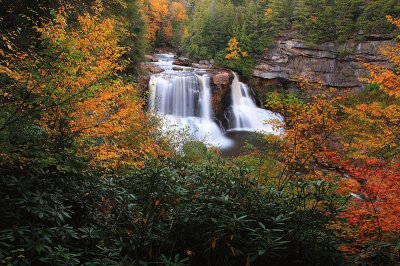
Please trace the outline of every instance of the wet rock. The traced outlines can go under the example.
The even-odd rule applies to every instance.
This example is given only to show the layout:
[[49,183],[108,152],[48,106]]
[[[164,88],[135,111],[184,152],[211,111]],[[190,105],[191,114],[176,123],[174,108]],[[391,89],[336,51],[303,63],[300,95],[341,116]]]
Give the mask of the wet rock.
[[165,71],[161,68],[155,65],[149,64],[143,64],[141,68],[142,72],[153,74],[157,74],[162,72]]
[[204,65],[208,65],[211,63],[209,61],[205,60],[201,60],[200,59],[199,64]]
[[194,62],[190,59],[186,57],[180,57],[176,59],[173,63],[175,65],[191,67]]
[[226,121],[224,112],[230,105],[230,86],[232,82],[234,77],[232,71],[224,69],[212,69],[206,72],[210,75],[210,83],[212,90],[213,95],[212,96],[212,104],[215,117],[221,122],[223,126],[226,126]]
[[231,76],[232,74],[228,72],[221,72],[223,73],[218,73],[212,76],[212,83],[218,87],[224,87],[230,85],[231,81]]
[[151,62],[158,62],[159,60],[152,55],[145,55],[145,57],[146,61]]
[[172,69],[175,71],[183,71],[183,68],[181,67],[174,66]]
[[194,63],[191,65],[193,68],[208,69],[212,68],[212,65],[204,64]]

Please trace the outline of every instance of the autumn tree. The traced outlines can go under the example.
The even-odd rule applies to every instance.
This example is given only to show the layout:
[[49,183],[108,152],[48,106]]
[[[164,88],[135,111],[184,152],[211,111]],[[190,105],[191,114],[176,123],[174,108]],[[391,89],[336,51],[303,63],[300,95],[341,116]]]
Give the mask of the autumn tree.
[[[341,248],[345,250],[362,254],[361,258],[368,262],[389,264],[399,259],[396,250],[400,236],[399,228],[400,212],[399,206],[400,198],[398,191],[400,180],[400,106],[399,98],[400,94],[400,76],[396,68],[400,62],[400,45],[398,41],[394,44],[381,48],[381,53],[387,57],[395,68],[369,64],[363,65],[369,70],[370,76],[367,80],[371,83],[364,101],[353,106],[345,105],[344,110],[347,116],[343,124],[342,134],[344,146],[347,152],[347,156],[338,160],[342,168],[347,170],[349,178],[343,180],[343,188],[354,196],[345,215],[346,223],[344,227],[346,236],[353,241]],[[400,28],[400,20],[388,17],[388,20]],[[384,260],[379,260],[380,256]]]
[[240,43],[236,37],[232,37],[228,42],[226,48],[218,53],[216,57],[216,63],[221,66],[229,68],[233,70],[246,77],[251,77],[252,73],[253,73],[254,63],[253,59],[250,57],[248,52],[242,49]]
[[242,49],[239,45],[239,43],[236,37],[234,37],[230,39],[228,43],[228,47],[226,49],[227,53],[225,57],[225,59],[232,60],[237,60],[241,58],[242,57],[248,57],[248,53],[247,52],[242,50]]
[[146,37],[150,45],[154,45],[156,42],[164,42],[164,44],[171,44],[175,38],[181,37],[184,31],[184,23],[187,19],[186,10],[185,6],[179,1],[159,0],[141,0],[142,12],[147,23],[147,33]]
[[99,0],[93,7],[93,15],[86,13],[78,17],[78,23],[76,27],[68,25],[66,14],[62,9],[56,13],[54,19],[35,28],[41,39],[44,50],[39,52],[31,51],[27,53],[15,50],[11,39],[4,38],[9,50],[0,50],[3,58],[0,72],[5,78],[6,85],[2,87],[1,99],[2,105],[0,124],[0,131],[6,131],[24,119],[29,118],[31,125],[44,130],[50,142],[49,148],[64,160],[68,158],[70,149],[76,146],[76,152],[88,157],[98,165],[115,169],[124,165],[139,166],[144,157],[149,155],[156,156],[157,145],[153,142],[152,129],[142,109],[142,103],[136,96],[132,84],[127,84],[117,74],[124,69],[125,63],[120,60],[127,49],[118,45],[118,35],[115,31],[116,20],[101,17],[103,7]]
[[302,100],[295,96],[283,98],[272,93],[266,103],[267,107],[277,111],[283,114],[285,119],[283,124],[279,121],[271,121],[268,123],[274,123],[276,128],[283,127],[285,131],[282,138],[270,136],[266,136],[267,142],[276,142],[280,143],[278,168],[280,173],[277,177],[278,187],[281,188],[288,182],[296,180],[299,178],[316,179],[322,179],[327,173],[317,166],[326,164],[326,155],[335,150],[335,144],[338,139],[337,131],[341,128],[338,119],[338,110],[337,105],[339,98],[332,96],[336,90],[325,88],[324,83],[318,83],[314,84],[303,78],[298,77],[298,82],[304,99]]

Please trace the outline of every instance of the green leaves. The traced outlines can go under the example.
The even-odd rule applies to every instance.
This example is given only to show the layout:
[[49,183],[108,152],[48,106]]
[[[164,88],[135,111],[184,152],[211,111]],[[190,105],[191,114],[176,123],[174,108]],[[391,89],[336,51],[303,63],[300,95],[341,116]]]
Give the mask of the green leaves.
[[[258,183],[250,177],[252,168],[240,164],[235,166],[219,158],[209,157],[207,161],[194,166],[175,159],[152,161],[147,161],[144,168],[132,170],[117,178],[98,178],[95,173],[49,172],[29,173],[17,177],[9,176],[1,179],[0,186],[5,188],[0,195],[7,202],[0,206],[0,212],[5,216],[0,222],[0,260],[16,260],[25,263],[42,263],[54,265],[66,264],[75,265],[124,265],[161,263],[165,265],[187,265],[193,262],[212,260],[211,265],[230,265],[249,260],[254,264],[289,263],[300,259],[309,263],[315,259],[303,257],[303,252],[310,250],[319,254],[318,260],[326,262],[331,256],[335,257],[335,235],[326,227],[335,218],[326,214],[324,206],[337,206],[338,197],[333,194],[331,184],[323,181],[308,181],[290,182],[279,191],[273,184],[265,185]],[[312,202],[321,202],[321,208],[312,209]],[[326,235],[323,244],[319,243],[322,234]],[[331,251],[322,254],[319,248]]]

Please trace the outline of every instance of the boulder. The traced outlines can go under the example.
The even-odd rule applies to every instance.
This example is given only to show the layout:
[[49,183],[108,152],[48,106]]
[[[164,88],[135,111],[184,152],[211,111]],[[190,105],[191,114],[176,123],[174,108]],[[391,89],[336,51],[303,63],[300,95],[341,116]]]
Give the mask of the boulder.
[[145,55],[145,57],[146,61],[151,62],[158,62],[159,60],[152,55]]
[[212,83],[218,87],[222,87],[229,86],[231,82],[231,75],[229,72],[225,72],[224,70],[224,72],[213,75],[212,79]]
[[232,71],[223,69],[211,69],[207,71],[210,77],[210,83],[212,90],[212,104],[214,113],[216,118],[225,126],[226,121],[224,111],[229,108],[230,102],[230,86],[232,82],[234,77]]
[[183,68],[181,67],[174,66],[172,69],[175,71],[183,71]]
[[209,65],[210,64],[209,61],[205,60],[201,60],[200,59],[199,64],[204,65]]
[[160,73],[164,71],[163,69],[155,65],[151,64],[142,64],[142,67],[141,68],[143,72],[146,72],[150,74],[156,74]]
[[190,59],[186,57],[180,57],[176,59],[173,63],[175,65],[191,67],[194,62]]

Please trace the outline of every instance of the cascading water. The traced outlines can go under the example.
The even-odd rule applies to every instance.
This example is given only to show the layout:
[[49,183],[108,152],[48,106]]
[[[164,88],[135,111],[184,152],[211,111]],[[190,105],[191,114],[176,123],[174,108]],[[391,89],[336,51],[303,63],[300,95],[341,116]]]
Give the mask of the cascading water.
[[268,133],[278,135],[282,134],[281,129],[274,128],[273,126],[277,121],[281,122],[283,121],[283,117],[268,110],[257,107],[254,100],[251,95],[249,87],[245,84],[239,81],[238,76],[234,72],[234,79],[231,85],[231,101],[232,101],[230,117],[229,118],[230,126],[229,131],[256,131],[264,133]]
[[[149,110],[153,113],[157,114],[162,118],[163,132],[170,132],[175,130],[187,132],[191,139],[199,140],[211,145],[226,148],[234,145],[234,141],[226,136],[214,119],[211,102],[212,95],[210,85],[210,79],[206,71],[187,67],[179,67],[180,71],[175,71],[173,63],[174,59],[174,55],[170,54],[159,54],[154,56],[160,60],[154,64],[163,69],[164,72],[152,75],[150,81],[149,87],[150,91],[149,102]],[[270,111],[257,107],[246,84],[240,82],[236,74],[231,87],[231,105],[229,119],[230,126],[228,130],[233,132],[248,131],[260,131],[265,133],[282,134],[281,130],[274,129],[272,125],[268,120],[284,120],[281,116]]]
[[155,57],[156,58],[158,59],[158,62],[153,62],[153,64],[165,70],[171,70],[173,66],[173,63],[175,59],[175,55],[171,54],[156,54]]
[[150,98],[149,107],[152,112],[160,115],[163,122],[164,130],[174,129],[186,131],[192,139],[201,140],[211,145],[225,147],[230,146],[232,141],[225,137],[221,129],[213,119],[211,103],[211,89],[209,83],[209,78],[207,74],[197,74],[193,72],[173,72],[167,71],[162,73],[152,76],[150,82]]

